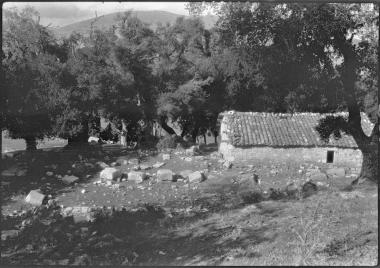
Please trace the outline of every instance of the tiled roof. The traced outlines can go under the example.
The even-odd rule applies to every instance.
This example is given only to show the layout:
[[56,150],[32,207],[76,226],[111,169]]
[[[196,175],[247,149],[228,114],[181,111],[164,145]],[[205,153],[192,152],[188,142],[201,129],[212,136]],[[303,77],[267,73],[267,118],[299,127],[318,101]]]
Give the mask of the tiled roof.
[[[233,137],[231,143],[236,147],[257,146],[288,147],[313,147],[317,146],[324,147],[340,147],[357,148],[357,144],[351,135],[342,134],[341,139],[335,139],[331,137],[328,143],[323,142],[315,128],[318,124],[319,120],[327,115],[331,115],[347,117],[348,113],[325,114],[311,113],[278,114],[274,113],[242,112],[230,111],[219,114],[219,120],[224,118],[223,122],[229,122],[227,128],[229,133],[228,136]],[[369,136],[374,125],[368,119],[366,115],[362,112],[362,126],[365,133]]]

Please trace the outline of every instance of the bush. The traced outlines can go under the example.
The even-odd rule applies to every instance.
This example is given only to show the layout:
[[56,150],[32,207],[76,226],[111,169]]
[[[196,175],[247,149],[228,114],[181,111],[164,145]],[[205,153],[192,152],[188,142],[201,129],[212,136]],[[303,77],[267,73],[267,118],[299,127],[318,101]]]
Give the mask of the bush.
[[251,204],[258,203],[264,200],[264,198],[261,191],[253,190],[255,191],[248,191],[240,192],[239,195],[242,200],[245,204]]
[[112,128],[111,124],[109,123],[106,128],[101,131],[100,133],[100,137],[102,140],[109,141],[117,142],[119,138],[119,134],[116,129]]
[[156,147],[158,150],[171,149],[176,149],[178,143],[182,145],[184,144],[184,143],[183,139],[180,136],[174,135],[170,136],[166,136],[160,139],[157,144]]

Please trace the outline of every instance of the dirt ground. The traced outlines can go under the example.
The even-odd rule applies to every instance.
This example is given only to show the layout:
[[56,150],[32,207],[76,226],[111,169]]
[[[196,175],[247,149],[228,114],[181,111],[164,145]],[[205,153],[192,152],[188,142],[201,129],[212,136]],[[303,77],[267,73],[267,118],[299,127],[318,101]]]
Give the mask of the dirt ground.
[[[262,193],[272,188],[282,189],[293,180],[297,185],[306,181],[306,169],[313,168],[313,164],[301,163],[236,163],[229,169],[224,169],[222,160],[215,156],[216,146],[204,147],[199,157],[191,157],[192,161],[184,161],[182,152],[172,151],[170,160],[163,160],[162,155],[152,151],[140,152],[126,150],[117,146],[91,146],[82,150],[58,149],[40,150],[33,154],[16,154],[11,158],[3,159],[3,170],[15,167],[26,171],[19,176],[3,176],[1,180],[2,186],[2,235],[4,230],[16,230],[23,220],[36,214],[36,210],[24,201],[30,190],[39,189],[51,199],[56,200],[59,209],[76,206],[91,207],[104,207],[104,211],[111,211],[110,216],[98,217],[98,221],[76,223],[60,217],[56,218],[37,211],[39,222],[21,230],[18,236],[2,241],[2,264],[84,264],[99,265],[106,264],[121,265],[356,265],[375,265],[378,261],[378,186],[364,185],[354,189],[349,187],[352,177],[325,178],[318,181],[318,191],[305,198],[280,198],[276,200],[266,199],[259,202],[251,202],[241,194],[255,187]],[[115,166],[123,172],[129,172],[134,165],[122,162],[137,157],[141,158],[141,164],[151,165],[157,162],[166,163],[159,169],[170,169],[176,173],[185,170],[204,171],[208,178],[203,182],[189,184],[185,181],[158,182],[155,175],[157,168],[146,170],[152,177],[139,184],[127,180],[113,183],[113,185],[93,184],[99,180],[99,173],[102,169],[96,162],[101,161],[107,164],[120,163]],[[56,176],[70,174],[80,177],[78,183],[73,185],[66,185]],[[258,187],[249,182],[255,172],[262,181]],[[322,164],[318,167],[323,171],[329,167]],[[68,241],[65,248],[58,241]]]

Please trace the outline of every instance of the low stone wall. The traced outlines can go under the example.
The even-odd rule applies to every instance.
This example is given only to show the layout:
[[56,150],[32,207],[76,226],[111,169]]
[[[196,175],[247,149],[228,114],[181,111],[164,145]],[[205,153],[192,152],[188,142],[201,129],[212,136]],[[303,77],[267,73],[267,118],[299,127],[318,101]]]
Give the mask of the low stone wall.
[[219,152],[223,154],[223,158],[230,161],[239,161],[250,160],[278,162],[309,162],[326,163],[327,159],[327,151],[334,151],[334,160],[331,166],[341,166],[355,170],[360,170],[362,162],[362,154],[360,150],[356,149],[329,147],[298,148],[283,148],[261,147],[256,147],[242,148],[236,147],[226,142],[221,142],[219,145]]

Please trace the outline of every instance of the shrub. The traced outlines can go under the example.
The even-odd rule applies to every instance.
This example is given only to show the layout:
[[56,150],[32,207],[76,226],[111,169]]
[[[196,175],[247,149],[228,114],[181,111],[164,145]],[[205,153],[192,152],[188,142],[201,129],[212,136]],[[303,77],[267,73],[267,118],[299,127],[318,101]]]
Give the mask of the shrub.
[[261,191],[253,190],[255,191],[248,191],[240,192],[239,195],[242,200],[245,204],[252,204],[260,202],[263,200],[264,200],[264,198]]

